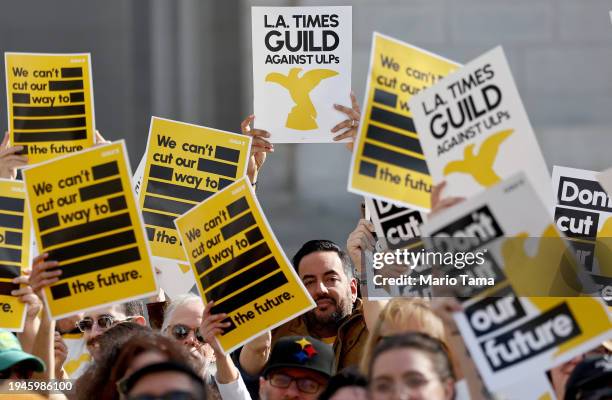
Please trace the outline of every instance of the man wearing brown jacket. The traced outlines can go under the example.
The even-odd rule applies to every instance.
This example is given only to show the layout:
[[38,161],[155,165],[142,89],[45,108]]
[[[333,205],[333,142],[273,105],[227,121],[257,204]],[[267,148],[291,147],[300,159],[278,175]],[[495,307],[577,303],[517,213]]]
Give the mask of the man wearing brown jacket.
[[[336,368],[340,370],[350,365],[359,365],[363,347],[368,335],[368,327],[373,327],[377,317],[384,306],[384,302],[357,298],[358,281],[354,276],[351,260],[359,269],[361,262],[361,251],[373,248],[374,240],[371,232],[373,228],[369,222],[362,219],[349,238],[347,244],[350,256],[334,243],[327,240],[313,240],[305,243],[293,258],[293,265],[306,288],[316,304],[316,308],[280,326],[272,332],[272,346],[280,337],[297,335],[314,337],[333,346]],[[261,351],[262,357],[240,354],[240,362],[245,370],[252,374],[259,372],[267,360],[269,352]]]

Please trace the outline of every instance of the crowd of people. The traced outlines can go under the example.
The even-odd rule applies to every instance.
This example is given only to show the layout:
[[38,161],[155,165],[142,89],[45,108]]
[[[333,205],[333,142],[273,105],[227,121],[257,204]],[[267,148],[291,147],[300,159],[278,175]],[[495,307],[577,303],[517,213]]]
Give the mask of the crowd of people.
[[[215,337],[224,331],[226,314],[211,314],[213,303],[205,303],[200,296],[189,293],[169,299],[162,292],[157,297],[99,308],[56,321],[50,319],[42,298],[43,289],[60,280],[59,264],[43,253],[34,258],[32,267],[13,281],[23,286],[12,293],[29,306],[23,333],[0,332],[0,379],[71,379],[74,384],[72,390],[48,396],[82,399],[183,399],[264,400],[315,399],[354,400],[503,398],[503,393],[492,393],[486,389],[451,314],[461,310],[460,302],[451,297],[405,297],[383,301],[368,299],[362,265],[362,252],[376,248],[373,224],[361,218],[344,247],[327,240],[308,240],[293,257],[292,263],[299,278],[316,304],[314,309],[259,336],[231,354],[224,354]],[[597,364],[612,351],[610,342],[605,344],[550,371],[551,384],[559,399],[596,399],[611,398],[612,371]],[[248,173],[251,182],[255,182],[268,154],[274,151],[269,132],[251,128],[255,116],[250,116],[241,124],[242,132],[253,137]],[[2,178],[17,179],[17,168],[27,164],[27,156],[19,155],[20,146],[9,147],[7,134],[0,150],[0,173]],[[352,107],[334,106],[348,117],[332,130],[335,140],[355,137],[360,112],[354,94]],[[77,374],[74,367],[68,367],[66,337],[82,333],[84,361],[89,365]],[[438,188],[433,197],[433,212],[457,203],[461,199],[443,199]],[[5,383],[0,396],[10,396]],[[97,143],[106,141],[98,134]]]

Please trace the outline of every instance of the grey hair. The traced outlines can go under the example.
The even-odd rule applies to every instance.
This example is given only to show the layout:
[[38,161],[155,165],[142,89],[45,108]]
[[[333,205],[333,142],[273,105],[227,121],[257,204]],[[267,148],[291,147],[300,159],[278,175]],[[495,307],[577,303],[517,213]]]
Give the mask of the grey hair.
[[177,296],[169,302],[164,311],[164,317],[161,329],[161,332],[164,333],[168,328],[170,324],[168,323],[172,320],[174,312],[180,307],[185,304],[195,301],[203,302],[203,300],[198,296],[192,293],[188,293]]

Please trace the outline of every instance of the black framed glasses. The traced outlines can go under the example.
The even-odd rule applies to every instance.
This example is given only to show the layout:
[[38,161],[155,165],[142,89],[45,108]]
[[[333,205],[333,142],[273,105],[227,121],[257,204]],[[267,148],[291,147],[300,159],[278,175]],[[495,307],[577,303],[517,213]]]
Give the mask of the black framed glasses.
[[97,318],[97,320],[88,317],[81,320],[76,323],[77,328],[82,332],[88,331],[92,329],[95,322],[99,328],[103,329],[107,329],[113,326],[116,322],[120,322],[111,315],[102,315]]
[[296,378],[285,374],[279,373],[270,374],[268,380],[271,385],[278,388],[288,388],[291,384],[291,382],[295,381],[298,389],[300,392],[312,394],[317,392],[321,388],[322,384],[315,380],[308,378]]
[[199,327],[191,328],[185,325],[181,324],[177,324],[170,327],[170,331],[174,338],[178,340],[184,340],[189,334],[192,330],[194,333],[194,335],[198,342],[205,344],[206,342],[199,329]]

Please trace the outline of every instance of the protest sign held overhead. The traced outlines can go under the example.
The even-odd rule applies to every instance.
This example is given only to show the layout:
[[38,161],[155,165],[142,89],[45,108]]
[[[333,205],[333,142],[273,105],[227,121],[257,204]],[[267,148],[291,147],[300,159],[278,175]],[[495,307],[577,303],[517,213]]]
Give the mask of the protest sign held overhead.
[[12,280],[22,275],[22,269],[30,267],[31,231],[30,221],[25,200],[25,187],[22,181],[0,179],[0,328],[5,328],[14,331],[22,331],[25,318],[26,306],[18,298],[11,295],[11,291],[19,289],[19,284],[13,284]]
[[612,286],[612,196],[608,195],[597,181],[597,172],[557,166],[553,166],[553,190],[556,195],[554,201],[555,206],[554,217],[557,229],[570,238],[570,242],[576,253],[578,261],[582,266],[601,287]]
[[420,242],[420,228],[424,220],[422,212],[393,204],[379,199],[371,198],[366,198],[366,203],[370,212],[370,217],[375,228],[378,238],[383,240],[384,248],[389,249],[404,247]]
[[[424,221],[423,215],[420,211],[400,206],[378,199],[366,197],[365,201],[377,236],[379,255],[386,251],[393,251],[397,249],[405,249],[409,252],[419,252],[424,249],[420,229]],[[366,257],[366,272],[369,277],[368,282],[368,299],[383,299],[391,297],[412,296],[430,297],[430,288],[426,285],[379,285],[382,280],[381,270],[374,261]],[[428,265],[422,264],[414,267],[410,273],[412,277],[431,274],[431,269]],[[395,267],[401,271],[400,266]],[[403,272],[408,272],[404,267]]]
[[257,128],[271,132],[270,141],[274,143],[323,142],[332,142],[333,135],[330,129],[347,118],[334,108],[333,104],[350,105],[352,40],[352,7],[252,7],[253,78],[255,122]]
[[545,205],[551,205],[550,175],[522,103],[502,48],[498,47],[472,61],[427,90],[413,97],[409,103],[434,185],[446,179],[445,196],[470,197],[519,171],[525,171]]
[[199,292],[205,302],[214,301],[213,314],[226,313],[231,324],[218,339],[226,354],[267,330],[271,329],[313,308],[314,303],[278,243],[264,215],[246,176],[203,202],[175,220],[185,252],[196,278]]
[[39,254],[48,253],[48,260],[58,261],[61,274],[58,282],[44,289],[45,299],[53,318],[57,318],[104,305],[126,301],[151,295],[156,292],[156,285],[144,228],[134,197],[124,142],[120,141],[63,157],[24,169],[23,173]]
[[152,255],[182,261],[186,261],[173,221],[200,202],[226,187],[246,174],[247,164],[251,141],[250,137],[160,118],[152,117],[142,182],[139,194],[139,203],[143,216],[152,253]]
[[85,149],[94,145],[95,126],[90,53],[76,54],[5,53],[5,66],[9,131],[11,144],[24,146],[23,154],[27,155],[29,164],[36,163]]
[[[452,267],[442,270],[446,274],[436,280],[447,283],[453,279],[466,281],[461,299],[465,311],[454,315],[463,338],[488,387],[493,390],[529,378],[532,371],[543,371],[570,359],[612,337],[612,322],[605,306],[598,298],[589,297],[589,288],[566,242],[556,229],[548,211],[524,174],[520,173],[461,203],[440,213],[423,225],[421,231],[429,248],[439,252],[463,253],[465,258],[480,254],[487,262],[462,268]],[[434,286],[442,283],[432,281]]]
[[368,77],[363,110],[352,158],[349,177],[348,190],[360,194],[402,204],[407,207],[423,211],[429,210],[430,206],[431,180],[418,134],[412,118],[412,112],[408,105],[408,100],[417,93],[434,84],[460,66],[456,63],[418,48],[375,32],[373,36]]
[[63,365],[63,368],[71,379],[76,379],[82,375],[92,363],[92,358],[86,347],[86,342],[83,333],[69,333],[62,335],[62,339],[66,345],[68,353],[65,361]]

